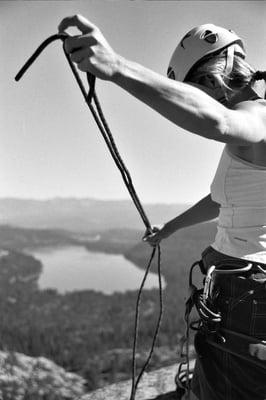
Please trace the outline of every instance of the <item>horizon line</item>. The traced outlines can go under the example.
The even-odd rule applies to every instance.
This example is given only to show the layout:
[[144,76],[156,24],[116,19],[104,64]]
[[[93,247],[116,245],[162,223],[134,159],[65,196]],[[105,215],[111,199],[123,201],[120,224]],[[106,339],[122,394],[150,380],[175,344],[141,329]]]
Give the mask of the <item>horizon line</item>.
[[[30,201],[43,202],[59,200],[60,201],[69,200],[84,201],[84,200],[104,202],[131,202],[133,201],[129,198],[106,198],[108,199],[100,198],[89,197],[71,196],[62,196],[42,197],[38,198],[36,197],[4,196],[0,196],[0,201],[16,200],[17,201]],[[154,202],[150,201],[142,201],[143,204],[162,205],[160,204],[167,205],[173,205],[180,204],[189,205],[193,203],[189,202],[180,202],[158,201]]]

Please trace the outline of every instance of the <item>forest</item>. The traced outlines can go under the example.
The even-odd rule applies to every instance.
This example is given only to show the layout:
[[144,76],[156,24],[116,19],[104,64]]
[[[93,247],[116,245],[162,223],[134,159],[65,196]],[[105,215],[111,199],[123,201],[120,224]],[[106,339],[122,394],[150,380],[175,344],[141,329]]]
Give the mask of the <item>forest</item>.
[[[101,241],[89,242],[72,235],[67,236],[66,232],[48,232],[37,230],[20,229],[3,226],[0,230],[1,247],[0,262],[0,349],[19,352],[32,356],[44,356],[54,361],[69,371],[76,372],[85,378],[87,390],[92,390],[109,383],[130,377],[135,309],[137,291],[118,292],[108,295],[91,290],[69,292],[63,295],[52,289],[40,290],[38,286],[38,280],[42,270],[41,262],[23,252],[23,247],[50,245],[53,237],[54,244],[79,243],[79,240],[92,251],[119,252],[120,239],[120,252],[142,269],[146,267],[151,248],[139,240],[141,232],[120,230],[101,233]],[[185,299],[187,295],[187,284],[189,267],[195,260],[200,258],[200,253],[209,243],[215,232],[214,224],[210,223],[186,229],[162,243],[162,272],[167,284],[164,290],[164,312],[161,326],[150,368],[157,368],[177,362],[178,341],[184,330],[183,316]],[[139,336],[137,356],[138,368],[142,365],[150,348],[159,309],[158,289],[144,290],[141,302]],[[198,276],[197,281],[201,283],[202,277]],[[151,268],[155,272],[156,262]]]

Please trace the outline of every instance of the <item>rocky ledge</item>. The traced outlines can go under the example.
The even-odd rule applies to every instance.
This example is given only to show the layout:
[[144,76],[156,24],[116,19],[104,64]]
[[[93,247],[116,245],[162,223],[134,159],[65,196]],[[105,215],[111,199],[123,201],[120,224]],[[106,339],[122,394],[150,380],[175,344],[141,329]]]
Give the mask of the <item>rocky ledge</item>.
[[[175,377],[177,370],[177,365],[163,368],[144,374],[142,379],[139,384],[135,399],[138,400],[149,400],[153,399],[162,400],[177,400],[178,398],[175,393]],[[83,400],[123,400],[129,400],[131,389],[131,381],[127,379],[127,381],[116,383],[85,395],[80,399]]]

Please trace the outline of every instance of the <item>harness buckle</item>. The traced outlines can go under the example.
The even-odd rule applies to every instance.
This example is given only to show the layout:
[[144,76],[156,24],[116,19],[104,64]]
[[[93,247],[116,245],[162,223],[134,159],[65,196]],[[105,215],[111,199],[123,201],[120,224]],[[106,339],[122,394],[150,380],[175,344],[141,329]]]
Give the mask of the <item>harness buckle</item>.
[[204,285],[203,293],[202,297],[204,302],[206,302],[208,298],[209,298],[212,291],[213,285],[213,274],[216,268],[214,264],[213,266],[211,266],[207,272]]

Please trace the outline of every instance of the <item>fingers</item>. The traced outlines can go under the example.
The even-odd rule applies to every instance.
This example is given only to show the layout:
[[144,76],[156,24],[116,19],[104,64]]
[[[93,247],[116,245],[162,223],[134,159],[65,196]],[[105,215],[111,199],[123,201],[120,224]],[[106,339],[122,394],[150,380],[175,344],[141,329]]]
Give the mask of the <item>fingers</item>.
[[70,54],[71,53],[82,48],[84,45],[84,47],[88,47],[94,45],[96,42],[95,38],[92,36],[87,35],[85,36],[81,36],[77,35],[77,36],[68,37],[65,41],[64,45],[66,52]]
[[78,14],[76,15],[67,17],[62,20],[59,25],[58,28],[59,33],[63,32],[70,27],[76,27],[84,34],[92,32],[95,28],[95,25],[82,16]]
[[83,72],[85,72],[89,71],[90,67],[90,63],[88,58],[83,58],[77,65],[79,70]]
[[153,229],[153,233],[152,233],[149,231],[146,232],[142,240],[145,242],[146,242],[152,246],[155,247],[159,244],[162,239],[160,235],[159,234],[159,229],[158,231],[156,227],[156,232],[154,231],[154,227]]
[[78,64],[82,62],[82,60],[83,60],[92,54],[92,50],[91,52],[90,48],[81,48],[76,50],[70,54],[70,57],[72,61]]
[[142,240],[144,242],[149,244],[150,246],[155,247],[160,243],[158,242],[151,241],[149,238],[144,237]]
[[[70,56],[71,60],[76,63],[78,67],[81,71],[85,72],[89,70],[90,64],[89,59],[94,53],[91,46],[95,41],[93,38],[87,37],[82,37],[76,36],[78,37],[70,37],[65,40],[64,46],[66,51]],[[84,45],[83,47],[81,46]]]
[[70,27],[77,27],[81,32],[81,34],[67,37],[64,42],[64,50],[71,58],[73,62],[77,63],[79,70],[86,72],[90,72],[98,78],[106,80],[111,80],[117,70],[118,64],[118,55],[113,50],[105,39],[98,27],[80,15],[73,16],[64,18],[59,25],[59,32],[63,32]]

